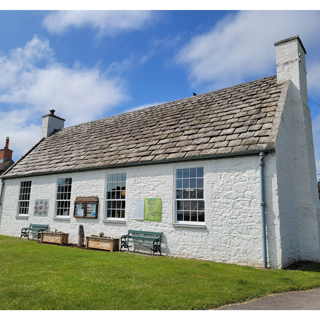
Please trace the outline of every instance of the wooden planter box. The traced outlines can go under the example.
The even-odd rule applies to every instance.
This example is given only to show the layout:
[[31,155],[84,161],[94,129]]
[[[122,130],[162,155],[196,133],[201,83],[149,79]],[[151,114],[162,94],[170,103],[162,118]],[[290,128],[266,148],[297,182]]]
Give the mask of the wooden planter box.
[[119,251],[119,239],[117,238],[109,238],[99,237],[89,236],[91,237],[86,237],[86,248],[90,248],[104,250],[108,250],[112,252],[115,251]]
[[62,245],[63,244],[68,244],[69,234],[65,233],[44,232],[43,232],[41,234],[41,243],[53,243]]

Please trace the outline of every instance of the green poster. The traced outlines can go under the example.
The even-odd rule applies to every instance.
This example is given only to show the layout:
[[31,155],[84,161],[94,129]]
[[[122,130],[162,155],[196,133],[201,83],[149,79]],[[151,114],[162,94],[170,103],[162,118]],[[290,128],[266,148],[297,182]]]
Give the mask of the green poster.
[[144,201],[144,220],[147,221],[161,221],[162,215],[162,199],[160,198],[145,198]]

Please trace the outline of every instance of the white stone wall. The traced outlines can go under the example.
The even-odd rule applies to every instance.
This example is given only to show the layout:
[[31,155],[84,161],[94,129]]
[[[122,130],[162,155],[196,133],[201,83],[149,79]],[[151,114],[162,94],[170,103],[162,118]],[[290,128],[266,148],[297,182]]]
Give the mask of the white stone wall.
[[281,123],[276,142],[277,167],[278,177],[281,240],[282,244],[282,264],[285,266],[297,260],[303,260],[320,261],[320,254],[319,247],[320,243],[318,221],[320,221],[319,212],[320,212],[317,185],[311,118],[307,98],[306,68],[305,53],[298,38],[293,38],[276,45],[277,72],[278,84],[288,80],[291,81],[285,101],[284,110],[281,117]]
[[[57,175],[37,176],[25,180],[32,180],[31,203],[29,217],[23,219],[17,216],[17,209],[20,179],[12,179],[6,180],[4,199],[0,223],[0,233],[5,235],[20,236],[20,229],[32,223],[49,224],[51,230],[57,230],[70,233],[70,243],[78,243],[78,225],[83,223],[86,236],[103,232],[106,236],[119,237],[126,233],[128,229],[135,229],[165,232],[162,247],[166,255],[256,266],[262,266],[262,260],[259,161],[258,155],[252,155],[186,163],[148,165],[125,168],[121,170],[108,170],[92,171]],[[196,166],[204,166],[205,174],[205,187],[206,227],[202,228],[173,225],[174,221],[174,200],[175,168],[180,167]],[[267,203],[273,203],[267,207],[268,215],[268,233],[271,239],[268,251],[270,265],[275,268],[279,267],[279,254],[277,196],[275,168],[275,156],[270,154],[266,158],[266,190]],[[122,172],[127,173],[126,200],[126,216],[125,223],[104,222],[106,179],[107,173]],[[156,222],[138,221],[134,219],[135,198],[162,197],[162,222]],[[55,218],[55,207],[57,182],[60,177],[72,177],[71,211],[68,220]],[[74,201],[77,196],[99,196],[99,205],[98,220],[73,218]],[[36,199],[49,199],[49,213],[47,217],[36,217],[33,213],[33,204]]]
[[55,130],[59,130],[63,128],[64,128],[64,120],[60,118],[54,117],[56,116],[47,115],[42,118],[41,134],[41,138],[45,138],[49,136]]

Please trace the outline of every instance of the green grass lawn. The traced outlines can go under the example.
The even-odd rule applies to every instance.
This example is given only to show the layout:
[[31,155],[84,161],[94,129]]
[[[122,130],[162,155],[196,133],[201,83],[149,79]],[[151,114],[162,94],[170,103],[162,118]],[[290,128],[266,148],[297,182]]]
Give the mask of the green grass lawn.
[[298,270],[266,270],[234,265],[168,257],[156,257],[118,252],[109,252],[93,250],[83,250],[78,248],[38,243],[0,235],[0,310],[142,310],[172,310],[207,309],[264,296],[273,293],[286,291],[308,289],[320,286],[320,265],[312,264],[303,267],[304,271]]

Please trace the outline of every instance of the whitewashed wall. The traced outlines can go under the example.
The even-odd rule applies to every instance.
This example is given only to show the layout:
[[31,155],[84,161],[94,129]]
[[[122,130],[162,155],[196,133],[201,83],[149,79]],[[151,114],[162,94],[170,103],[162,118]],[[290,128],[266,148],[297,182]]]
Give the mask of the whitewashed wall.
[[[14,179],[6,180],[4,199],[0,223],[0,233],[5,235],[20,236],[20,229],[32,223],[49,224],[51,230],[57,230],[70,233],[70,243],[78,243],[78,225],[83,223],[86,236],[103,232],[106,236],[119,237],[126,233],[128,229],[135,229],[164,232],[163,253],[167,255],[257,266],[262,265],[259,159],[257,155],[185,163],[148,165],[139,167],[131,167],[120,170],[104,170],[57,175],[39,176],[23,180],[32,180],[30,212],[28,218],[17,217],[17,209],[20,179]],[[183,166],[205,166],[205,188],[206,228],[186,227],[179,227],[173,226],[174,218],[174,200],[175,168]],[[279,257],[279,232],[277,196],[277,181],[275,173],[275,156],[270,154],[266,158],[266,189],[267,203],[273,203],[267,207],[268,217],[269,255],[270,265],[275,268],[281,266],[281,257]],[[127,176],[126,207],[126,223],[121,223],[104,222],[106,174],[115,172],[126,172]],[[138,221],[134,219],[135,198],[162,197],[162,222],[156,222]],[[55,202],[58,177],[72,177],[72,201],[70,217],[63,220],[55,217]],[[97,220],[73,218],[74,201],[77,196],[99,196],[99,211]],[[36,199],[49,199],[49,213],[47,217],[38,217],[33,215],[33,205]]]
[[278,175],[278,184],[280,219],[280,224],[282,256],[282,263],[283,267],[300,260],[320,261],[319,246],[319,201],[318,197],[313,144],[311,125],[310,110],[297,96],[297,91],[292,81],[290,84],[281,118],[281,123],[276,142],[276,163]]

